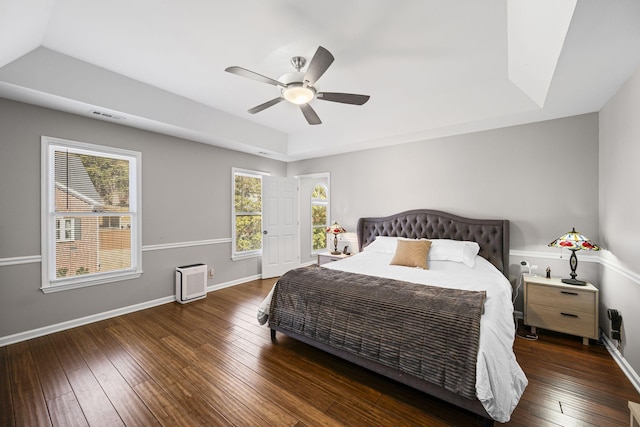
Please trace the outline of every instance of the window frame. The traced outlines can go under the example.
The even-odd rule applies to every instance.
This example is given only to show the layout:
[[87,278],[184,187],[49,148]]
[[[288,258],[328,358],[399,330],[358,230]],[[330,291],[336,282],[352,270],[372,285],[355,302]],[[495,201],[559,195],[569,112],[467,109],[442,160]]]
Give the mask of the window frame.
[[[141,207],[142,169],[142,153],[134,151],[82,142],[42,136],[41,141],[41,251],[41,272],[42,280],[40,291],[48,293],[80,288],[118,281],[134,279],[142,276],[142,212]],[[67,150],[74,153],[100,156],[121,159],[129,161],[129,210],[121,213],[131,217],[131,267],[117,271],[102,272],[63,278],[56,278],[56,243],[61,241],[56,239],[56,217],[65,217],[96,218],[105,214],[89,212],[56,212],[55,199],[55,150]],[[114,212],[106,212],[110,216],[114,216]],[[62,240],[67,243],[73,240]]]
[[[327,238],[326,233],[326,229],[329,225],[329,190],[328,186],[324,183],[319,182],[311,188],[310,207],[310,220],[311,242],[311,254],[314,255],[321,253],[327,252],[329,247]],[[313,222],[313,206],[325,206],[326,210],[326,224],[322,227],[325,235],[325,248],[315,249],[314,246],[314,242],[313,238],[314,234],[314,229],[321,226],[315,226]],[[318,186],[324,187],[326,198],[322,199],[314,198],[313,193]]]
[[[261,182],[261,192],[262,194],[263,183],[263,177],[270,176],[271,173],[259,171],[234,167],[232,167],[231,182],[231,236],[232,240],[231,253],[231,259],[234,261],[262,256],[262,242],[259,250],[244,251],[240,252],[237,251],[236,220],[238,214],[235,209],[235,179],[237,175],[240,175],[259,178]],[[261,231],[263,227],[263,205],[261,200],[261,209],[260,213],[261,221]],[[247,214],[250,212],[243,212],[243,214]]]

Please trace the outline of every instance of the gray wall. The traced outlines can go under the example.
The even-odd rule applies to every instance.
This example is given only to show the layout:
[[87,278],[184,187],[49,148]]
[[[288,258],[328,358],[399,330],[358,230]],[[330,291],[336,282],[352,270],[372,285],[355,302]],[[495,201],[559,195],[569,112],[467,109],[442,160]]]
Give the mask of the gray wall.
[[573,227],[598,241],[598,114],[589,114],[562,119],[375,149],[288,163],[288,176],[327,171],[331,172],[331,218],[338,218],[348,231],[354,231],[358,217],[387,215],[408,209],[427,208],[443,210],[464,216],[509,219],[511,223],[511,249],[553,252],[546,244]]
[[[282,162],[64,113],[0,98],[0,238],[0,259],[40,255],[40,139],[42,135],[134,150],[142,152],[142,180],[143,248],[154,245],[231,238],[231,167],[237,167],[270,172],[273,176],[286,176],[286,164]],[[40,290],[40,262],[0,266],[0,338],[5,336],[174,295],[174,272],[176,266],[200,262],[215,268],[216,276],[207,283],[213,285],[254,277],[260,274],[259,258],[234,262],[230,260],[231,251],[230,242],[210,245],[143,251],[143,276],[139,279],[44,295]]]
[[[327,171],[331,173],[331,218],[337,218],[348,231],[354,231],[358,218],[364,216],[383,216],[410,209],[423,208],[437,209],[469,217],[510,219],[511,259],[510,276],[514,288],[520,272],[519,261],[525,259],[538,266],[541,275],[548,265],[554,276],[569,277],[568,253],[547,247],[547,243],[574,227],[598,243],[598,115],[594,113],[549,121],[332,156],[289,163],[287,172],[289,176]],[[587,255],[580,254],[579,277],[598,284],[599,268]],[[520,311],[524,308],[520,291],[514,307]]]
[[601,286],[601,306],[603,313],[600,324],[604,328],[609,324],[604,309],[609,308],[617,309],[623,315],[623,329],[622,352],[625,358],[637,373],[640,372],[640,335],[636,329],[640,323],[640,311],[637,306],[640,301],[640,250],[636,244],[640,239],[640,195],[638,188],[640,181],[640,170],[638,163],[640,156],[640,72],[639,69],[609,102],[600,113],[600,197],[599,202],[601,243],[606,250],[602,254],[605,261],[603,266]]

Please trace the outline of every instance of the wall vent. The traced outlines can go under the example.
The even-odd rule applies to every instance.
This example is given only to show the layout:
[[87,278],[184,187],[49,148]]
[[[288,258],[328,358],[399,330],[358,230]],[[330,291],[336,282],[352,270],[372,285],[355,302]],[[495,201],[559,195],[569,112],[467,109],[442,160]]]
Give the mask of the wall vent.
[[90,110],[90,114],[103,118],[113,120],[123,120],[126,118],[123,116],[114,114],[102,111],[96,110]]

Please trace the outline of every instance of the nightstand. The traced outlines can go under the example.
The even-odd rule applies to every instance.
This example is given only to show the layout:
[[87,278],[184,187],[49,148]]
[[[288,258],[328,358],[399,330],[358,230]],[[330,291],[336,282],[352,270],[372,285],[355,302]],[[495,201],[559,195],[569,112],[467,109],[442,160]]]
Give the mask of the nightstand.
[[351,255],[340,254],[336,254],[336,255],[329,253],[331,252],[325,252],[327,253],[322,253],[318,254],[318,264],[319,266],[327,263],[340,260],[348,257]]
[[599,290],[589,282],[584,286],[575,286],[562,283],[560,278],[547,278],[536,276],[524,275],[524,324],[531,326],[532,333],[536,333],[537,327],[583,337],[583,345],[589,345],[589,338],[598,340],[598,322]]

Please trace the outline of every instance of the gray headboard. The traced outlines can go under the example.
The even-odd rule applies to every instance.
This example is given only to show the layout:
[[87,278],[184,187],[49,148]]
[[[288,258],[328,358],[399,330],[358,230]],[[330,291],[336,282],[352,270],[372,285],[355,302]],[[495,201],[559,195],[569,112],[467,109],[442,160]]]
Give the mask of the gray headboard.
[[360,250],[375,240],[375,236],[384,236],[414,238],[431,238],[460,240],[477,242],[480,246],[479,254],[490,262],[508,278],[509,258],[509,220],[490,220],[466,218],[435,210],[418,209],[403,212],[385,217],[371,218],[359,218],[357,226],[357,233]]

